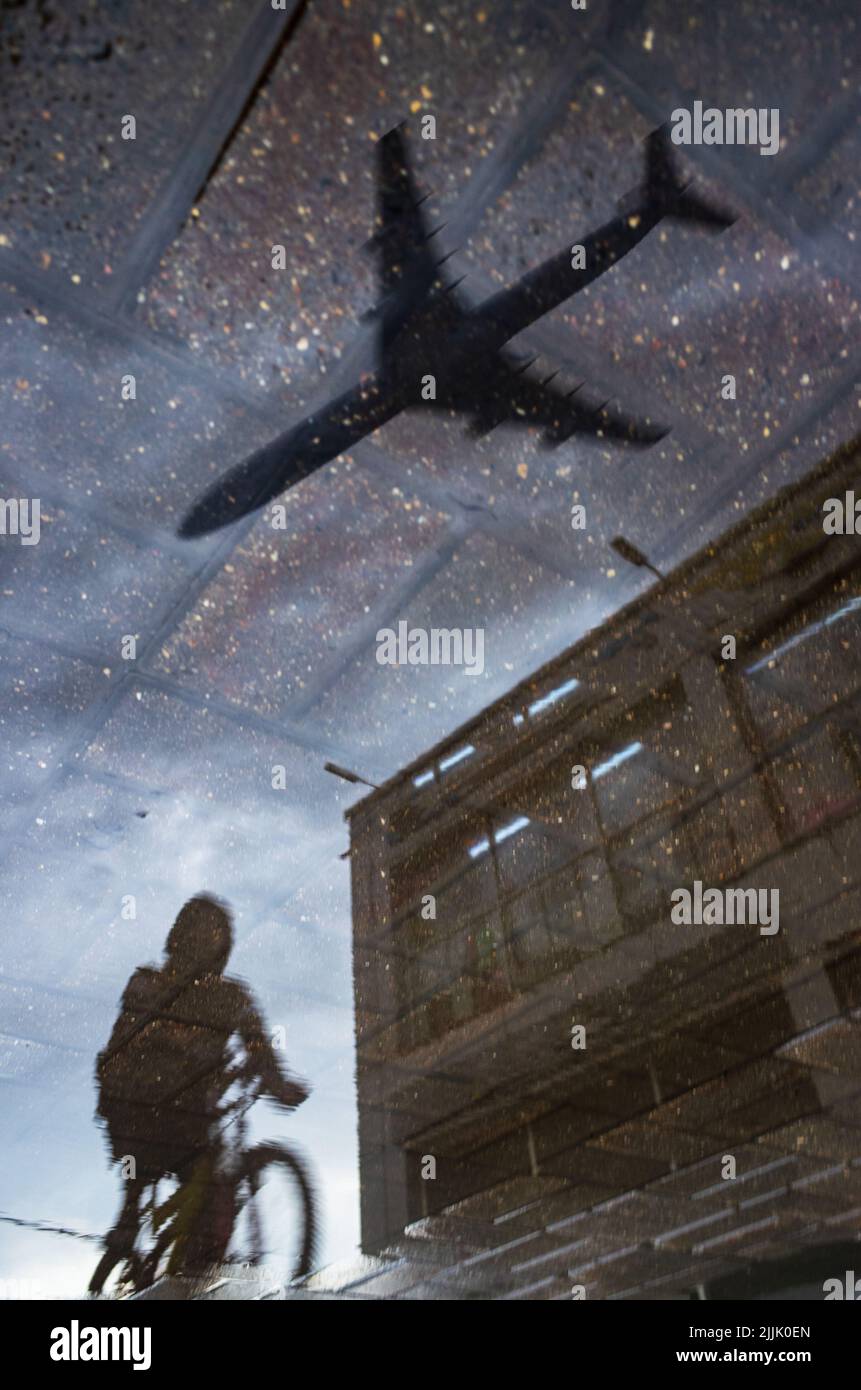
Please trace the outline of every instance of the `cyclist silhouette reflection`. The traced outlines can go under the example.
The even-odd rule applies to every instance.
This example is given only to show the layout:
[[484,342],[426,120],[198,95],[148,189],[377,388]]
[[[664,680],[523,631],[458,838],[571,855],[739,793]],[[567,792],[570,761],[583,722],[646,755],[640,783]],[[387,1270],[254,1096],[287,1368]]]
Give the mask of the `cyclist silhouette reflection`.
[[[120,1285],[138,1292],[162,1274],[195,1274],[224,1260],[239,1211],[259,1187],[263,1170],[273,1164],[288,1168],[301,1193],[304,1229],[297,1274],[307,1272],[313,1252],[315,1228],[313,1191],[302,1160],[283,1144],[262,1144],[243,1151],[244,1117],[256,1099],[266,1095],[290,1111],[307,1099],[307,1086],[281,1068],[248,988],[223,973],[233,944],[231,917],[223,905],[207,894],[186,902],[168,934],[164,966],[138,968],[128,982],[111,1038],[97,1059],[98,1114],[106,1129],[113,1160],[129,1167],[122,1207],[90,1283],[90,1293],[99,1293],[115,1264],[124,1263]],[[157,1203],[158,1182],[173,1177],[177,1188],[166,1202]],[[141,1242],[146,1222],[150,1227],[149,1248]]]

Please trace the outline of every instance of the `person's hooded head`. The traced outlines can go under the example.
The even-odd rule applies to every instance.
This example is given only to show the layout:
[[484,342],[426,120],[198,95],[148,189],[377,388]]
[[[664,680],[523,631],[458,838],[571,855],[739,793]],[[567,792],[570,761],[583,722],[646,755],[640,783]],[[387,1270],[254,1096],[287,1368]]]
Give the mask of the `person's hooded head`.
[[207,894],[201,894],[192,898],[183,906],[168,934],[166,950],[170,965],[181,972],[221,973],[226,965],[233,943],[232,921],[229,912],[218,900]]

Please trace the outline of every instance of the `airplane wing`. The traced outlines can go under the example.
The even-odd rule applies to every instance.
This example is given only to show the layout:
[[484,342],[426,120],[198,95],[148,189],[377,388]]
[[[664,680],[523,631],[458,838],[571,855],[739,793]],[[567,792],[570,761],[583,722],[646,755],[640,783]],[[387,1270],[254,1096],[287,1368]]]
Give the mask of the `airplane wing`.
[[370,242],[377,254],[382,292],[385,297],[400,286],[409,272],[410,276],[420,267],[432,280],[435,261],[428,244],[429,234],[422,208],[427,199],[418,196],[408,161],[406,145],[401,127],[395,127],[379,140],[377,146],[377,228]]
[[644,445],[653,444],[669,433],[667,428],[650,419],[637,419],[610,406],[610,402],[589,403],[580,395],[584,383],[567,392],[551,384],[559,374],[555,373],[541,381],[528,374],[536,358],[521,362],[501,352],[495,358],[481,366],[480,377],[476,382],[467,381],[446,404],[471,416],[469,432],[480,437],[504,422],[543,426],[545,442],[553,444],[560,443],[577,433],[589,433]]
[[[459,281],[447,288],[439,271],[455,252],[442,253],[433,241],[441,226],[428,229],[425,207],[429,198],[418,196],[409,165],[407,148],[401,127],[396,127],[381,138],[377,146],[378,211],[377,228],[368,245],[377,255],[382,293],[376,307],[362,317],[367,321],[378,321],[381,334],[381,349],[385,350],[402,330],[416,308],[435,289],[455,290]],[[450,291],[445,297],[444,310],[447,321],[452,321],[462,310],[459,302]]]

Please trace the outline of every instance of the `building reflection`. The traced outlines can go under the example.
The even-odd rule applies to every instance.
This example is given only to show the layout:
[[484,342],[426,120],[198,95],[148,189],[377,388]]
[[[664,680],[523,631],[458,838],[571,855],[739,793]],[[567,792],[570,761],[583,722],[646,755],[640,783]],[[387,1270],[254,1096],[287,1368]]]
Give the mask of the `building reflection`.
[[[588,1297],[696,1297],[756,1290],[756,1270],[781,1268],[784,1288],[858,1237],[861,1219],[861,925],[858,907],[861,789],[859,544],[855,536],[824,535],[822,503],[860,485],[857,441],[707,548],[350,811],[363,1249],[383,1262],[362,1266],[361,1291],[369,1295],[567,1297],[579,1285]],[[780,930],[767,937],[751,925],[674,925],[669,894],[698,880],[713,887],[779,889]]]

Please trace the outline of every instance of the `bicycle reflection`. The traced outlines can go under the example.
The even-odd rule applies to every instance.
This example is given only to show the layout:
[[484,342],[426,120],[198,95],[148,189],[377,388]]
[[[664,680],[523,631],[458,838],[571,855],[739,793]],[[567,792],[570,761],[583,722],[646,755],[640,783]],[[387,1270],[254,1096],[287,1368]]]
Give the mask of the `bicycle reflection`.
[[[247,1113],[258,1098],[266,1096],[291,1111],[308,1098],[308,1087],[281,1067],[251,994],[243,983],[224,974],[233,942],[231,917],[223,904],[205,894],[187,901],[168,934],[164,966],[137,968],[126,987],[111,1038],[97,1059],[98,1115],[104,1125],[113,1161],[122,1165],[125,1187],[121,1209],[89,1286],[91,1294],[101,1293],[113,1272],[117,1294],[140,1292],[162,1277],[197,1275],[228,1262],[259,1265],[263,1254],[263,1235],[256,1197],[266,1176],[282,1170],[296,1184],[301,1214],[301,1232],[294,1278],[310,1272],[316,1238],[316,1200],[309,1172],[302,1157],[284,1143],[261,1143],[246,1149]],[[245,1251],[229,1250],[240,1215],[244,1213]],[[174,1179],[175,1189],[163,1199],[157,1190],[163,1179]]]

